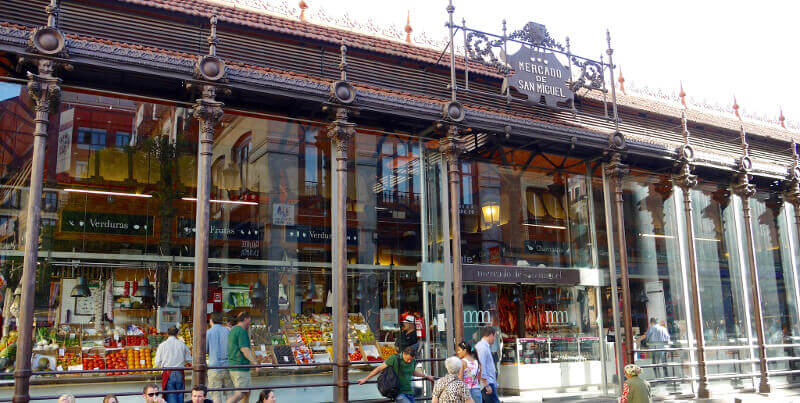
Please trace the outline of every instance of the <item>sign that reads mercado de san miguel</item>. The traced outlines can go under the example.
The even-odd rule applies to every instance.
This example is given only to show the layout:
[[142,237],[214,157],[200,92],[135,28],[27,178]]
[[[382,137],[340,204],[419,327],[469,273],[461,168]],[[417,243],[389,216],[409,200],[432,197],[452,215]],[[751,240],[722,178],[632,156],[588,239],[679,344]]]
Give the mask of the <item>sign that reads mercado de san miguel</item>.
[[520,92],[528,96],[528,100],[533,103],[542,103],[543,98],[546,105],[553,107],[558,103],[566,102],[573,99],[573,94],[566,82],[570,77],[569,70],[563,66],[552,52],[538,51],[523,45],[518,52],[510,56],[508,60],[514,72],[509,84]]

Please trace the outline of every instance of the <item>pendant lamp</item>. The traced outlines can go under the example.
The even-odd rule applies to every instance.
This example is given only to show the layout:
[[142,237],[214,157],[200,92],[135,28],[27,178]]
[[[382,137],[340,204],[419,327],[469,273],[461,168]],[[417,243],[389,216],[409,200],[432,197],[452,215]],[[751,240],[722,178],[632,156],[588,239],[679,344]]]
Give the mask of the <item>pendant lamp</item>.
[[253,286],[253,288],[251,294],[251,300],[257,300],[255,301],[264,300],[266,297],[266,291],[264,286],[261,282],[260,280],[257,280]]
[[77,298],[90,297],[91,293],[88,287],[86,279],[83,275],[77,278],[77,283],[70,293],[71,297]]
[[133,296],[137,297],[148,298],[153,298],[154,296],[153,286],[151,285],[148,277],[145,277],[139,285],[136,291]]

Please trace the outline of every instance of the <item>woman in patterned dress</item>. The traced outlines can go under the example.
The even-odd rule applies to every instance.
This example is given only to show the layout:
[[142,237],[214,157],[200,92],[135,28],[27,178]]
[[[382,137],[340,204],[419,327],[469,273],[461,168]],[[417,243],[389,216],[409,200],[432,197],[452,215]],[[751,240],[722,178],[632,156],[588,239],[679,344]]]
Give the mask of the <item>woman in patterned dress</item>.
[[453,356],[445,360],[445,364],[448,374],[436,381],[433,390],[433,403],[473,403],[466,384],[459,379],[463,366],[461,358]]

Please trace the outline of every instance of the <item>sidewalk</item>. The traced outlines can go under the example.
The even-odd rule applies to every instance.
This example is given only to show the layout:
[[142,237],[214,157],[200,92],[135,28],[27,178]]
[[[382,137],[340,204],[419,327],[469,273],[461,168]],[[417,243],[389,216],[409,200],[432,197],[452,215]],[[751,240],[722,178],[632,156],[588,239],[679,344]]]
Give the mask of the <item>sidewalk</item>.
[[[654,399],[655,402],[674,403],[755,403],[763,402],[778,403],[800,403],[800,389],[777,389],[768,395],[764,395],[753,392],[751,393],[735,393],[715,395],[712,399]],[[506,403],[546,403],[550,402],[554,403],[558,402],[583,403],[616,403],[619,399],[612,397],[605,397],[579,398],[567,396],[544,396],[524,393],[520,396],[506,397],[501,398],[501,402]]]

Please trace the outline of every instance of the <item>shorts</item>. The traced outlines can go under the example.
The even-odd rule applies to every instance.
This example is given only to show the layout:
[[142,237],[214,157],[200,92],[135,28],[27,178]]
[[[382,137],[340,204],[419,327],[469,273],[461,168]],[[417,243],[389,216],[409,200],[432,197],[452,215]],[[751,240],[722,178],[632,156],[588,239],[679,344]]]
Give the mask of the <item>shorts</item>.
[[[208,388],[229,388],[233,386],[229,371],[225,369],[213,369],[208,371]],[[208,393],[210,398],[215,403],[224,403],[231,394],[233,393],[229,391],[224,392],[220,391],[213,391]]]
[[[251,380],[251,374],[249,370],[245,371],[240,371],[230,370],[229,373],[234,387],[240,388],[249,387],[252,385]],[[242,392],[250,392],[248,391],[239,391]]]

